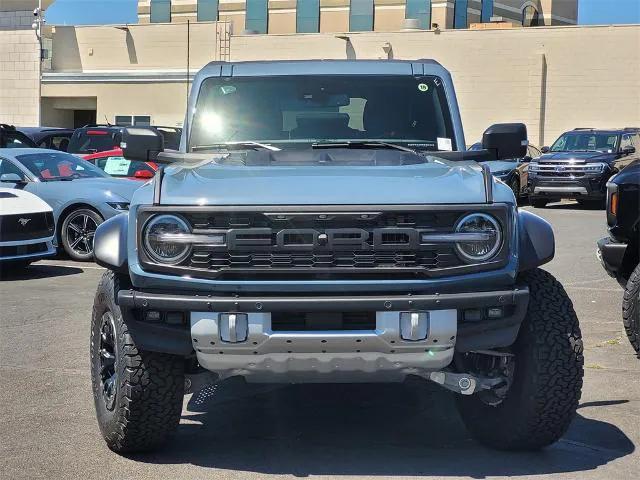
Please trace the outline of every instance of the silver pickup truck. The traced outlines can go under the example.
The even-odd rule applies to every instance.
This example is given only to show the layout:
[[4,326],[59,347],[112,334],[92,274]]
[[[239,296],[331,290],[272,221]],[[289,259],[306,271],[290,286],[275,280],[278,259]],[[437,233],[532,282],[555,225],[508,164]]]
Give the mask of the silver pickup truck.
[[95,234],[95,260],[108,269],[98,287],[91,324],[91,371],[98,423],[108,446],[117,453],[151,450],[163,443],[180,422],[183,399],[205,374],[214,382],[241,376],[248,382],[401,382],[412,376],[436,383],[459,394],[458,408],[468,429],[480,442],[501,449],[539,449],[562,437],[573,417],[581,394],[583,367],[581,331],[571,302],[561,285],[539,266],[554,258],[554,235],[548,222],[517,207],[512,191],[475,161],[523,157],[528,142],[523,124],[497,124],[485,131],[480,151],[467,152],[459,109],[450,73],[434,60],[408,61],[325,61],[210,63],[194,79],[179,152],[163,150],[162,137],[150,129],[124,129],[122,148],[127,159],[172,161],[134,195],[128,212],[103,223]]

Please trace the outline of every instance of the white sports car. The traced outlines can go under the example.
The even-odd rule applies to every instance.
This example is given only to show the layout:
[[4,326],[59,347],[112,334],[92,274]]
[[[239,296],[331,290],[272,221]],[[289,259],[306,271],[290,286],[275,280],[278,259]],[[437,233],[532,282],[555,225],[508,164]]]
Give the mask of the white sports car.
[[0,270],[10,266],[25,266],[44,257],[54,255],[56,251],[52,243],[55,232],[54,217],[51,207],[38,197],[28,192],[18,189],[0,188]]

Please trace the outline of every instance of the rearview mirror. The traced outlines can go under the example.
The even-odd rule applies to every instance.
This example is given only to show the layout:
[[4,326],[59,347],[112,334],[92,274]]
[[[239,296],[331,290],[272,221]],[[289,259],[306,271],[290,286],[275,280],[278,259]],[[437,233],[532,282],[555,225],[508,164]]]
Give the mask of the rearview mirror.
[[155,161],[159,153],[163,151],[164,147],[163,137],[156,129],[136,127],[123,128],[121,148],[124,156],[127,160],[149,161]]
[[0,182],[7,183],[23,184],[26,183],[23,178],[21,178],[19,174],[13,173],[8,173],[0,175]]
[[544,154],[549,153],[550,151],[550,147],[546,146],[544,146],[541,148],[541,152]]
[[484,132],[482,140],[482,148],[489,151],[499,160],[503,160],[521,158],[526,156],[528,143],[526,126],[521,123],[507,123],[503,124],[495,124],[490,127]]

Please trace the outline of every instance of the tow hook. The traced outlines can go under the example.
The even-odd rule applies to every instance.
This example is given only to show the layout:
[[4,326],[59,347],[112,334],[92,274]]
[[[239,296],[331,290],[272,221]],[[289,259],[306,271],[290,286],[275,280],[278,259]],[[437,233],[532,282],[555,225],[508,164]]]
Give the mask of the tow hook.
[[498,387],[506,382],[506,379],[500,377],[494,378],[478,377],[465,373],[457,373],[442,371],[431,372],[428,379],[442,386],[447,389],[459,394],[466,395],[471,395],[482,390],[490,390]]

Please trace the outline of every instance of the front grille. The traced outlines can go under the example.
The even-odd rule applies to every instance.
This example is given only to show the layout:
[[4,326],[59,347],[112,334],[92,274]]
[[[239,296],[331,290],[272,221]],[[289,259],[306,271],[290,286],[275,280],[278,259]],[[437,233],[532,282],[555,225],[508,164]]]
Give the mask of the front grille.
[[539,176],[544,177],[569,178],[579,178],[585,176],[585,164],[572,164],[564,162],[559,162],[557,163],[540,163],[536,165],[535,170],[531,170]]
[[[150,260],[143,248],[139,249],[141,264],[145,269],[180,275],[221,280],[243,280],[412,279],[466,273],[465,266],[476,271],[498,268],[507,262],[508,242],[504,243],[496,257],[482,265],[468,265],[457,255],[455,243],[422,243],[422,234],[444,234],[454,232],[458,219],[473,212],[486,211],[497,217],[503,228],[503,238],[508,239],[510,220],[507,207],[499,204],[440,207],[425,206],[402,210],[397,207],[364,206],[360,207],[289,207],[263,207],[263,211],[251,211],[247,207],[210,209],[203,207],[148,207],[141,209],[138,225],[144,225],[147,219],[158,212],[181,215],[190,225],[193,236],[202,235],[202,240],[194,240],[188,257],[180,265],[159,265]],[[224,244],[216,245],[205,240],[224,236]],[[138,243],[142,244],[139,230]]]
[[47,242],[37,243],[25,245],[10,246],[6,246],[0,247],[0,257],[8,257],[21,256],[46,252],[48,248],[47,247]]
[[274,331],[338,331],[361,330],[375,330],[376,326],[376,312],[271,312],[271,329]]
[[19,241],[32,239],[45,238],[53,236],[54,230],[54,220],[52,211],[36,213],[13,215],[4,215],[0,216],[0,241],[4,242],[15,241]]

